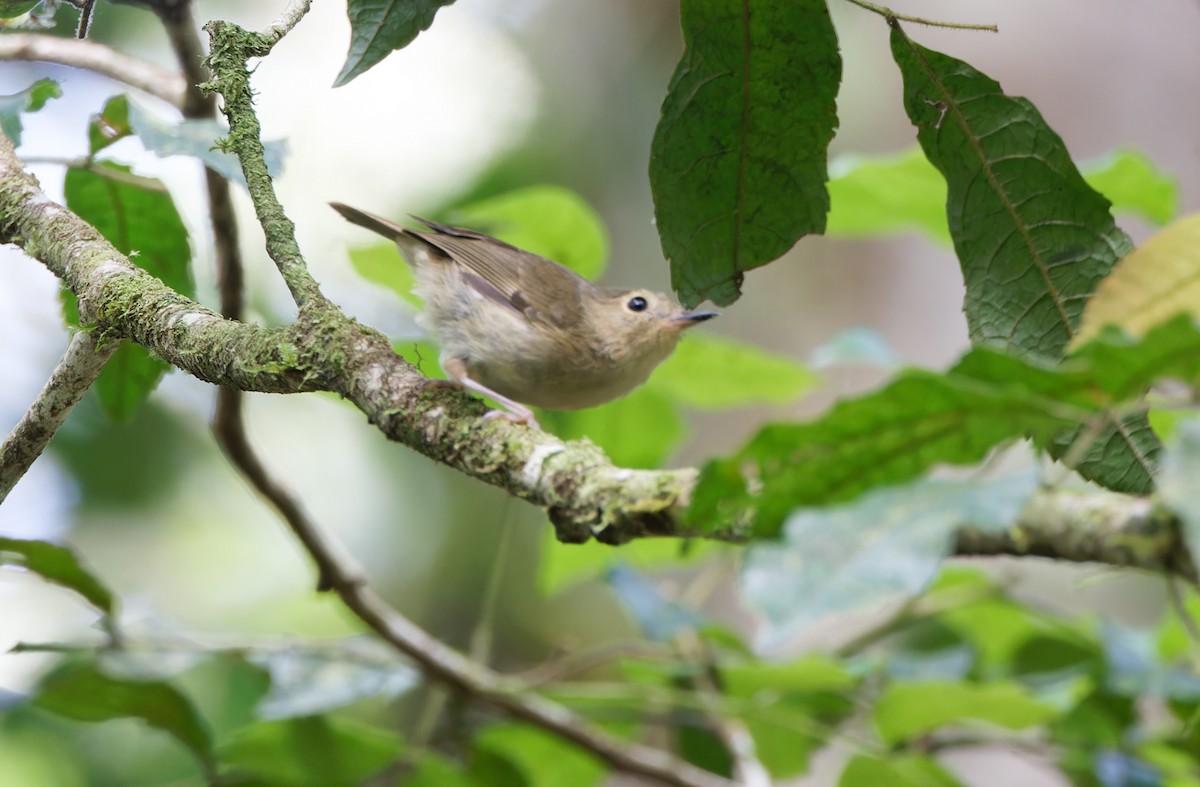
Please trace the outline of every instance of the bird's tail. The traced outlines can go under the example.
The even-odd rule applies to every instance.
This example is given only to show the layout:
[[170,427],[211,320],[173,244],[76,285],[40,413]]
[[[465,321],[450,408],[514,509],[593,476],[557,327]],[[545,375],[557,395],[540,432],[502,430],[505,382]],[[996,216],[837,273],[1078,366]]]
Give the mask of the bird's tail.
[[407,235],[407,230],[400,225],[378,216],[349,206],[338,202],[330,202],[331,207],[352,223],[372,231],[394,241],[398,240]]

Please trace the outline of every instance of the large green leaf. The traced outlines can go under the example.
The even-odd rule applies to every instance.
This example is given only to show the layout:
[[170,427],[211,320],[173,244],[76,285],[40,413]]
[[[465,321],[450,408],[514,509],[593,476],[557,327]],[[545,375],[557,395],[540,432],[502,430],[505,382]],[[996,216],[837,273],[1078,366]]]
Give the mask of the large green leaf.
[[[185,296],[194,297],[194,288],[190,266],[190,250],[187,232],[170,196],[159,181],[133,177],[127,167],[105,163],[95,165],[93,169],[68,168],[64,186],[67,207],[93,226],[120,251],[128,255],[130,260]],[[169,366],[137,345],[130,344],[121,348],[100,374],[94,386],[108,416],[119,420],[129,417],[152,391]],[[67,307],[68,316],[74,312],[73,300]]]
[[541,729],[522,724],[502,723],[487,727],[474,738],[476,753],[483,753],[508,763],[529,787],[559,787],[563,785],[585,787],[599,783],[607,771],[602,764],[584,751]]
[[917,370],[905,372],[883,389],[859,398],[842,401],[821,418],[806,424],[768,425],[732,457],[711,462],[703,470],[690,513],[694,521],[712,528],[724,528],[739,511],[754,511],[754,532],[762,537],[777,534],[785,516],[793,508],[850,499],[873,487],[906,482],[919,476],[938,463],[971,464],[979,461],[999,442],[1026,435],[1045,445],[1056,433],[1092,412],[1085,394],[1086,378],[1034,362],[1027,362],[987,348],[976,348],[945,375]]
[[347,719],[327,716],[312,716],[287,720],[263,722],[242,730],[219,748],[221,764],[261,777],[263,781],[257,783],[274,787],[329,787],[333,785],[358,785],[388,766],[402,752],[402,745],[394,732]]
[[1175,176],[1159,168],[1142,151],[1123,147],[1098,160],[1085,163],[1082,168],[1084,176],[1090,186],[1105,196],[1112,204],[1113,210],[1137,215],[1154,224],[1164,225],[1175,217],[1179,208],[1179,182]]
[[12,95],[0,95],[0,131],[12,141],[14,147],[20,146],[22,141],[21,134],[23,127],[20,116],[21,114],[40,110],[49,99],[62,97],[61,89],[57,82],[48,78],[41,78],[24,90]]
[[[841,156],[831,161],[829,188],[831,203],[826,234],[853,237],[874,237],[909,230],[919,231],[937,242],[951,243],[946,213],[947,197],[946,181],[918,147],[897,154]],[[1158,224],[1166,224],[1178,210],[1179,187],[1176,179],[1157,167],[1139,150],[1123,149],[1081,166],[1083,176],[1087,183],[1110,200],[1114,211],[1135,215]]]
[[1018,351],[1058,359],[1077,329],[1084,304],[1117,261],[1133,247],[1128,237],[1116,227],[1109,210],[1110,202],[1085,183],[1062,141],[1028,100],[1006,96],[998,83],[962,61],[918,45],[894,25],[891,48],[904,79],[904,104],[925,154],[944,176],[948,185],[947,216],[966,285],[965,313],[973,342],[998,341]]
[[825,186],[827,150],[837,124],[835,99],[842,72],[835,32],[824,0],[738,0],[683,0],[681,18],[686,49],[669,86],[651,149],[650,173],[658,229],[664,253],[671,265],[672,285],[685,304],[692,305],[706,299],[725,305],[737,300],[744,272],[765,264],[785,253],[803,234],[823,232],[830,199]]
[[659,467],[671,454],[685,435],[685,426],[676,404],[661,393],[648,387],[642,387],[621,398],[597,407],[567,412],[546,412],[538,416],[543,427],[565,440],[586,438],[603,448],[613,462],[621,466],[646,469]]
[[930,757],[918,754],[901,753],[884,758],[858,754],[849,761],[840,777],[836,787],[878,787],[883,784],[892,787],[958,787],[959,782]]
[[679,403],[703,409],[720,409],[756,404],[784,404],[793,402],[816,384],[818,377],[802,364],[787,356],[770,353],[750,345],[727,338],[705,333],[694,333],[684,337],[671,356],[656,369],[646,386]]
[[351,41],[346,61],[335,82],[335,87],[346,84],[378,63],[393,51],[407,46],[421,32],[430,26],[437,11],[444,6],[451,4],[454,0],[347,0],[347,11],[351,25]]
[[0,537],[0,565],[17,565],[37,574],[47,580],[76,592],[106,615],[111,615],[115,608],[115,599],[110,590],[93,574],[82,565],[73,551],[65,547],[38,540],[25,540]]
[[41,0],[0,0],[0,19],[13,19],[24,15],[38,5]]
[[853,693],[858,681],[840,664],[825,656],[809,655],[793,662],[768,664],[747,662],[724,665],[720,670],[721,683],[727,696],[737,701],[729,711],[740,717],[754,740],[756,755],[771,774],[780,779],[795,776],[807,770],[811,755],[827,742],[825,732],[854,712]]
[[97,722],[121,718],[136,718],[173,736],[191,751],[211,774],[213,767],[212,743],[209,730],[188,699],[170,684],[157,681],[133,681],[116,679],[103,674],[94,663],[76,663],[64,665],[43,678],[36,691],[33,704],[45,710],[78,721]]
[[934,577],[951,548],[954,530],[967,523],[980,528],[1003,528],[1011,525],[1037,484],[1036,474],[1030,472],[994,481],[922,481],[903,486],[875,490],[851,503],[836,507],[798,510],[788,519],[781,542],[760,544],[747,553],[742,576],[743,595],[769,624],[763,634],[768,647],[781,644],[813,621],[835,614],[859,609],[877,601],[919,594]]
[[1035,700],[1026,689],[1015,684],[997,683],[979,685],[960,682],[931,681],[916,683],[893,683],[884,692],[873,709],[874,721],[885,743],[893,745],[948,725],[979,721],[1011,729],[1022,729],[1052,720],[1058,714],[1054,709]]
[[623,545],[618,551],[593,539],[583,544],[565,544],[559,543],[552,528],[545,528],[538,568],[538,585],[543,593],[552,594],[574,584],[599,578],[617,562],[643,572],[686,566],[711,557],[716,550],[731,548],[711,540],[680,541],[676,539],[641,538]]
[[416,277],[394,243],[374,243],[368,246],[348,248],[348,253],[351,264],[355,271],[366,280],[389,289],[411,305],[420,310],[425,301],[412,291],[416,285]]
[[[1066,363],[1054,366],[1035,357],[1018,358],[988,347],[974,348],[944,375],[918,370],[905,372],[878,391],[840,402],[822,417],[808,423],[768,425],[731,457],[712,461],[703,469],[689,515],[696,524],[715,530],[743,525],[744,512],[753,512],[753,531],[760,536],[776,535],[787,512],[795,508],[850,499],[873,487],[910,481],[938,463],[968,464],[981,460],[995,444],[1017,437],[1030,437],[1041,449],[1065,451],[1059,440],[1062,432],[1097,429],[1100,437],[1088,443],[1092,452],[1110,457],[1128,450],[1124,440],[1104,435],[1106,418],[1139,402],[1143,389],[1161,379],[1176,379],[1190,385],[1200,384],[1200,325],[1185,314],[1151,329],[1139,340],[1111,329],[1077,350]],[[1126,460],[1112,465],[1132,477],[1131,485],[1149,479],[1143,463]]]

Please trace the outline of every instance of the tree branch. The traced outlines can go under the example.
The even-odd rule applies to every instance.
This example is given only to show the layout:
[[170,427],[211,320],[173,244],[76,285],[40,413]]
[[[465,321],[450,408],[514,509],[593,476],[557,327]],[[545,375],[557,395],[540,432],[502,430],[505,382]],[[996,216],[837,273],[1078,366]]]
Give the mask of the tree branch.
[[66,352],[37,398],[0,446],[0,504],[4,501],[8,494],[42,452],[86,392],[117,348],[120,342],[111,342],[98,349],[93,335],[85,331],[78,331],[72,336]]
[[[698,473],[692,468],[662,471],[632,470],[613,466],[599,449],[584,441],[566,444],[554,436],[501,420],[485,421],[483,403],[457,391],[426,387],[426,378],[393,351],[385,337],[336,312],[282,329],[268,329],[227,320],[173,291],[126,260],[87,224],[47,198],[23,169],[6,139],[0,141],[0,242],[15,242],[49,267],[79,296],[82,319],[100,335],[132,338],[198,379],[243,390],[282,393],[322,390],[336,392],[353,402],[383,434],[431,458],[546,509],[561,541],[578,542],[593,538],[615,544],[647,536],[704,537],[740,541],[749,535],[734,528],[718,533],[697,532],[683,517]],[[1097,491],[1081,494],[1043,491],[1036,495],[1015,529],[997,535],[963,527],[954,548],[957,555],[1034,554],[1081,562],[1101,560],[1113,565],[1174,572],[1195,582],[1197,574],[1172,517],[1146,499]]]
[[1076,562],[1094,562],[1175,574],[1195,584],[1200,580],[1193,557],[1181,537],[1180,525],[1173,515],[1150,500],[1097,490],[1086,493],[1044,490],[1032,498],[1015,525],[1002,531],[984,531],[971,527],[959,528],[953,551],[960,556],[1008,555],[1017,556],[1039,556]]
[[90,70],[160,98],[180,108],[183,104],[186,85],[182,78],[151,63],[116,51],[104,45],[88,40],[74,39],[27,33],[8,33],[0,37],[0,61],[14,60],[47,62]]
[[257,216],[266,236],[267,251],[279,270],[301,312],[308,310],[328,311],[332,308],[307,268],[295,237],[295,226],[279,203],[266,162],[259,121],[253,109],[247,62],[251,57],[265,57],[286,31],[270,27],[271,35],[248,32],[234,24],[222,21],[211,21],[203,28],[210,33],[210,54],[206,62],[213,73],[213,80],[201,86],[206,92],[219,92],[225,101],[222,110],[229,122],[230,131],[224,147],[237,154]]

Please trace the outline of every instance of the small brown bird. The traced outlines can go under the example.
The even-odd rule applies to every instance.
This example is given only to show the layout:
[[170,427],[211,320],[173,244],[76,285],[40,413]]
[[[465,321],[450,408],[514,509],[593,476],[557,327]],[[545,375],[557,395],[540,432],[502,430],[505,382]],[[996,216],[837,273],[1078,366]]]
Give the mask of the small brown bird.
[[488,414],[538,427],[527,404],[561,411],[595,406],[621,396],[646,381],[652,370],[672,352],[684,329],[717,315],[712,311],[687,311],[669,296],[645,290],[602,289],[562,265],[472,230],[439,224],[416,217],[429,231],[410,230],[384,218],[336,202],[330,205],[351,222],[394,241],[414,269],[417,283],[413,290],[426,301],[418,320],[440,343],[439,363],[456,384],[494,399],[509,411]]

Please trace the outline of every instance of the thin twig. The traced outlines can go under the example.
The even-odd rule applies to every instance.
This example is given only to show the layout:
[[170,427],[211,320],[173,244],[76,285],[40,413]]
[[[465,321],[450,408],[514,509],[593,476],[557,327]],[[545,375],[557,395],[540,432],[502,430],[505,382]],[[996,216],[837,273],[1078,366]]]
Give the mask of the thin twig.
[[672,652],[663,644],[647,640],[620,640],[601,643],[593,647],[559,656],[511,677],[519,684],[531,688],[553,682],[561,682],[611,663],[615,660],[632,657],[667,660],[674,657]]
[[22,159],[28,164],[46,164],[90,171],[113,181],[138,188],[146,191],[161,192],[165,193],[167,189],[162,182],[156,179],[142,176],[109,166],[104,166],[104,162],[86,157],[76,158],[64,158],[44,156],[27,156]]
[[90,41],[30,33],[7,33],[0,37],[0,61],[34,61],[47,62],[90,70],[160,98],[178,107],[182,106],[185,86],[182,78],[151,63],[116,51],[104,45]]
[[295,226],[279,202],[266,162],[259,121],[253,109],[253,96],[249,83],[248,58],[265,57],[279,39],[266,35],[250,33],[229,22],[213,21],[203,27],[210,33],[210,54],[207,62],[213,73],[213,80],[204,84],[204,90],[219,92],[224,100],[223,111],[229,122],[228,148],[238,156],[258,220],[266,232],[268,254],[275,263],[302,315],[329,312],[333,307],[321,292],[319,286],[309,271],[296,240]]
[[953,29],[999,32],[996,24],[955,23],[899,14],[884,6],[862,0],[846,0],[849,2],[891,20],[896,20],[934,27]]
[[694,630],[689,630],[677,639],[682,652],[696,667],[692,678],[709,724],[732,758],[735,781],[744,787],[771,787],[772,781],[770,774],[757,755],[755,740],[742,720],[725,713],[722,704],[723,697],[712,659],[704,643]]
[[290,0],[289,4],[280,17],[276,20],[263,31],[262,35],[271,40],[272,46],[280,40],[296,26],[299,22],[309,11],[311,7],[311,0]]
[[93,18],[96,0],[85,0],[79,5],[80,15],[76,32],[76,38],[81,40],[87,38]]
[[121,342],[109,342],[98,348],[92,333],[78,330],[72,337],[65,353],[38,396],[0,446],[0,503],[4,499],[41,453],[92,384]]

